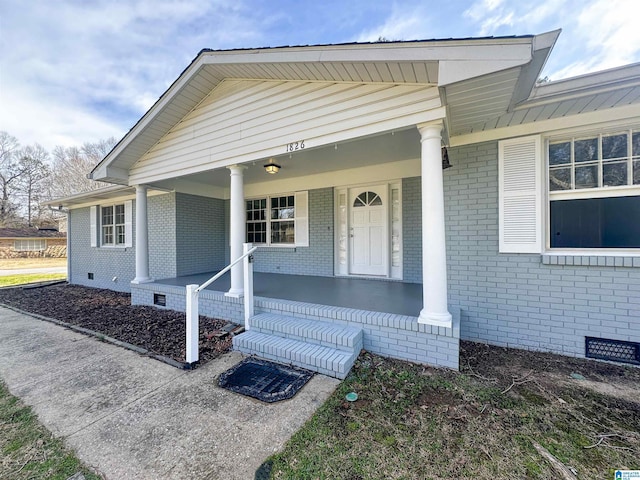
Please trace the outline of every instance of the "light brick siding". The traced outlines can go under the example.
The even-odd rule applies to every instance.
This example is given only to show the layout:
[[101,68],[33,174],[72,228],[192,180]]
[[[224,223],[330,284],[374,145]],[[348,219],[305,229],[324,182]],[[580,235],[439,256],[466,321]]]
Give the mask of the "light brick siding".
[[[550,351],[571,355],[584,356],[585,335],[623,340],[640,341],[640,268],[616,266],[615,260],[610,261],[611,266],[552,265],[550,260],[537,254],[498,254],[498,174],[497,141],[449,149],[452,168],[444,171],[450,306],[461,308],[461,338],[470,340],[481,341],[499,345]],[[607,265],[608,260],[603,258],[601,264]]]
[[333,188],[309,190],[308,202],[309,214],[309,247],[283,248],[261,248],[256,251],[254,268],[256,272],[275,273],[301,275],[334,276],[334,229]]
[[225,231],[226,229],[224,200],[177,193],[176,202],[175,230],[177,250],[177,275],[180,276],[206,272],[220,271],[225,265]]
[[176,193],[170,193],[162,195],[154,196],[148,198],[149,271],[150,277],[156,279],[170,278],[177,276],[176,257]]
[[[90,246],[90,207],[70,210],[70,256],[69,260],[71,273],[70,283],[100,288],[106,288],[118,291],[130,292],[130,283],[135,276],[135,255],[134,248],[98,248]],[[93,280],[88,280],[88,273],[93,273]],[[135,203],[133,209],[133,215],[135,220]],[[113,277],[117,277],[116,282],[113,281]]]
[[[459,356],[459,317],[454,313],[454,327],[449,329],[417,323],[417,318],[401,315],[311,304],[292,301],[255,297],[255,313],[273,313],[313,320],[319,320],[343,326],[356,326],[363,330],[363,345],[366,350],[385,356],[457,369]],[[240,324],[244,323],[243,299],[225,297],[222,292],[205,290],[200,293],[199,302],[199,314],[227,320]],[[185,287],[160,284],[133,285],[132,292],[132,304],[153,305],[153,293],[161,293],[166,295],[167,308],[185,312]]]
[[[171,193],[148,197],[149,250],[149,274],[154,279],[160,279],[205,272],[217,271],[224,266],[225,245],[224,204],[223,200],[178,193]],[[71,209],[71,247],[72,251],[71,270],[71,282],[101,288],[108,288],[121,291],[130,291],[130,281],[135,278],[135,247],[127,248],[90,248],[90,239],[89,208]],[[133,244],[135,245],[135,200],[133,206]],[[88,280],[88,273],[94,273],[94,280]],[[115,283],[112,277],[118,277]]]

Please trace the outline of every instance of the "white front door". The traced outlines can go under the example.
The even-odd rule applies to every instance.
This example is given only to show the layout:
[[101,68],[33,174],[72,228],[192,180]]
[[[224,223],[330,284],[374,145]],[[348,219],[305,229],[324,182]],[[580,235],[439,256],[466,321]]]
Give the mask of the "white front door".
[[349,191],[349,205],[350,217],[349,234],[350,238],[349,245],[350,258],[349,273],[356,275],[371,275],[388,276],[388,224],[387,185],[352,188]]

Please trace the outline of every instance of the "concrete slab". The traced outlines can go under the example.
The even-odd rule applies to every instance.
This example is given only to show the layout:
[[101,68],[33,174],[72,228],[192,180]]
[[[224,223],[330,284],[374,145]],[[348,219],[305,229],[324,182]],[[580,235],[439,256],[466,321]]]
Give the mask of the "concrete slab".
[[294,399],[273,404],[264,404],[217,387],[217,376],[242,359],[239,353],[232,353],[193,371],[181,371],[159,362],[28,316],[0,308],[0,374],[11,391],[34,408],[42,423],[56,434],[64,436],[66,443],[76,451],[80,458],[110,479],[199,479],[203,478],[252,479],[256,470],[267,457],[281,448],[291,436],[331,394],[339,381],[317,374]]

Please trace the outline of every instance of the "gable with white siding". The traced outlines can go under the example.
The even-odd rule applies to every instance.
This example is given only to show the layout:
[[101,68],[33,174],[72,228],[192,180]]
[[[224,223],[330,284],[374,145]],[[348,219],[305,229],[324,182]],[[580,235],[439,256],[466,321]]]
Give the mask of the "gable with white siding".
[[443,117],[438,88],[426,85],[237,80],[225,80],[208,95],[201,103],[170,131],[132,167],[129,179],[131,184],[146,183],[283,154],[288,143],[304,141],[307,149],[407,126]]

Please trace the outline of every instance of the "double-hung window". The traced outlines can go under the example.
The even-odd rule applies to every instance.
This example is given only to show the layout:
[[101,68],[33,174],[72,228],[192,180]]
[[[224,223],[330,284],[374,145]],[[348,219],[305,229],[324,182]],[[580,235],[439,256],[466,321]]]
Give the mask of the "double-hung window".
[[95,247],[99,246],[108,247],[132,247],[132,201],[125,201],[124,203],[91,207],[90,212],[91,246]]
[[246,242],[271,246],[308,246],[307,196],[307,192],[298,192],[290,194],[267,196],[259,198],[246,200]]
[[109,246],[120,246],[125,244],[125,208],[123,204],[114,205],[101,207],[101,218],[102,240],[102,245]]

